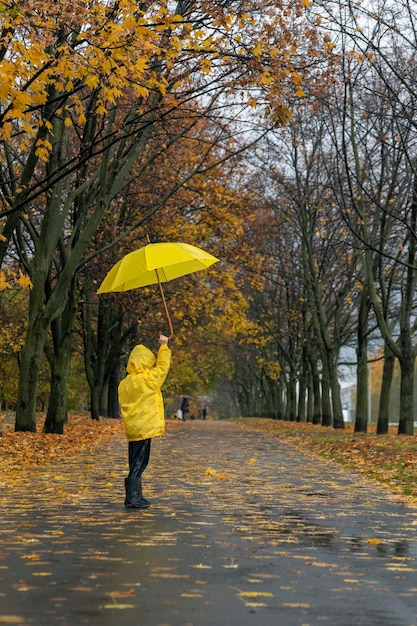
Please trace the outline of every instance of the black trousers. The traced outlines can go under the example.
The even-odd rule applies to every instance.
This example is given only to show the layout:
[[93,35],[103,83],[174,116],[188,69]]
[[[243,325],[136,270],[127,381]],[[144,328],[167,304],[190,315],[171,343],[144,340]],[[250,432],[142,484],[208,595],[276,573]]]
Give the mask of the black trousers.
[[139,441],[132,441],[128,442],[129,477],[130,478],[139,478],[147,467],[150,458],[151,438]]

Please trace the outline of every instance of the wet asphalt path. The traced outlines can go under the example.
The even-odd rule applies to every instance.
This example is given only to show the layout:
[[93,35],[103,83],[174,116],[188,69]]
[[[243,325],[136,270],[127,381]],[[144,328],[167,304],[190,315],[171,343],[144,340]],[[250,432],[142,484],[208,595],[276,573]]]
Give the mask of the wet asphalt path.
[[169,422],[166,436],[152,443],[151,463],[144,477],[144,492],[154,503],[147,511],[124,510],[123,477],[126,472],[126,445],[122,434],[104,449],[96,449],[49,469],[39,468],[30,484],[12,485],[1,492],[2,512],[0,520],[0,623],[23,624],[185,626],[319,626],[417,626],[417,511],[388,490],[318,458],[303,455],[276,438],[224,422]]

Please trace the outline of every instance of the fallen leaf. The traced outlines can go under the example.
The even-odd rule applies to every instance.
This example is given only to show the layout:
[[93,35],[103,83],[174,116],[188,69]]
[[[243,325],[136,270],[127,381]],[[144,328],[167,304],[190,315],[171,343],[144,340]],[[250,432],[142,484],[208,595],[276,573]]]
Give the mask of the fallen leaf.
[[107,594],[114,598],[117,597],[127,597],[132,596],[136,594],[136,590],[135,589],[131,589],[127,591],[112,591]]
[[391,571],[406,572],[413,572],[417,571],[416,569],[407,567],[396,566],[394,567],[387,567],[387,570]]
[[349,583],[359,583],[360,581],[356,579],[344,579],[344,582]]
[[239,592],[238,595],[240,597],[248,597],[252,598],[261,597],[274,597],[274,594],[270,592],[261,592],[247,591],[245,592]]
[[31,559],[35,560],[40,558],[40,555],[36,554],[32,553],[34,554],[26,555],[22,555],[21,559]]

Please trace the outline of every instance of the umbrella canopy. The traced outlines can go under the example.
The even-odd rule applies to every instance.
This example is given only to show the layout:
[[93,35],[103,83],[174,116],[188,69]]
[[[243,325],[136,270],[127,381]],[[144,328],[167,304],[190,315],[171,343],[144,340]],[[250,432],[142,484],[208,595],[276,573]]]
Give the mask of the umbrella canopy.
[[153,284],[164,282],[207,268],[219,260],[214,256],[195,246],[189,244],[177,242],[176,243],[165,242],[161,243],[151,243],[135,251],[128,254],[117,263],[108,273],[101,284],[97,293],[121,292]]
[[178,242],[174,243],[164,242],[160,243],[151,243],[123,257],[108,273],[101,284],[97,292],[99,294],[111,292],[122,292],[141,287],[158,283],[170,331],[169,339],[174,333],[161,282],[162,283],[207,268],[219,260],[212,255],[192,245]]

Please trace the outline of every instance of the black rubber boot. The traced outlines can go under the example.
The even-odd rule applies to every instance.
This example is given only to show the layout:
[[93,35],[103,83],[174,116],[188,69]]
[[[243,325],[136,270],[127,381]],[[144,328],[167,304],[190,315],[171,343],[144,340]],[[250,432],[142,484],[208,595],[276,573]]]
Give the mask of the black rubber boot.
[[151,503],[151,502],[145,498],[144,498],[142,490],[142,477],[140,476],[137,480],[137,492],[139,499],[143,500],[144,502],[148,504],[148,507]]
[[151,504],[138,496],[137,487],[137,478],[133,477],[131,478],[127,477],[125,480],[125,488],[126,492],[125,505],[128,508],[139,508],[141,509],[148,508]]

